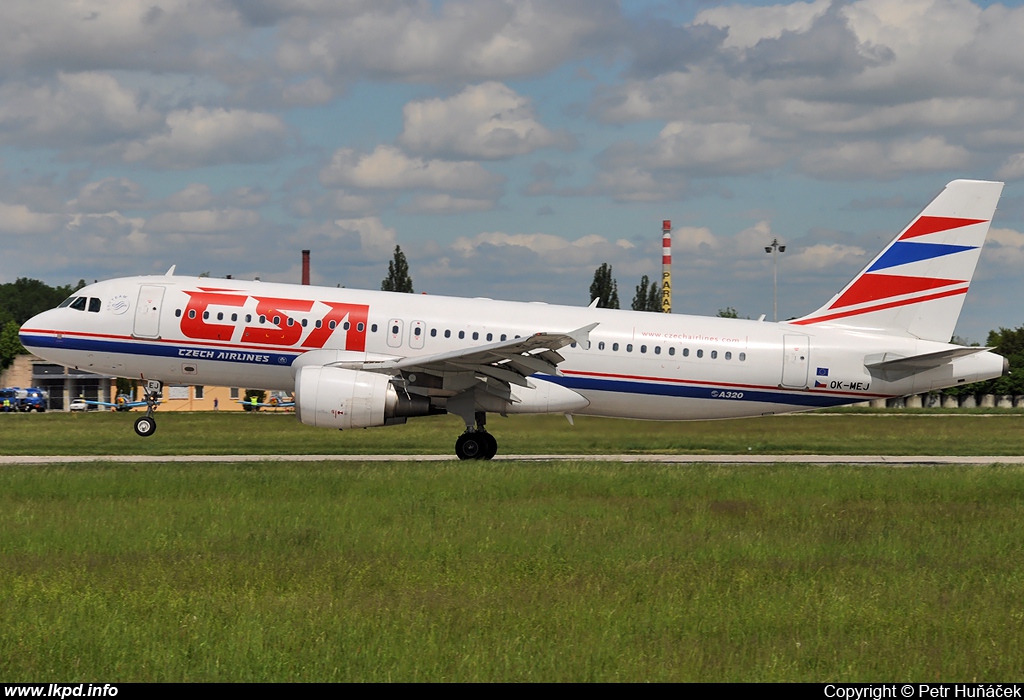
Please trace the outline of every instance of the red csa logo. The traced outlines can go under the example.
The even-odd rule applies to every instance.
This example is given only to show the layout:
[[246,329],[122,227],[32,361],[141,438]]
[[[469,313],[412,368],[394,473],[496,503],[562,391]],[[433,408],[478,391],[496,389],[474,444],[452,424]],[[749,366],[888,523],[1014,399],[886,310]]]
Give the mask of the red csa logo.
[[[338,328],[345,333],[345,350],[365,351],[368,306],[336,302],[326,302],[246,295],[229,290],[202,288],[196,291],[184,291],[190,297],[180,320],[180,330],[188,338],[261,345],[296,346],[303,348],[322,348]],[[210,322],[209,307],[245,307],[251,298],[256,303],[255,314],[266,319],[266,323],[241,327],[231,324]],[[317,304],[328,308],[325,312],[318,312],[315,319],[309,315]],[[303,317],[309,322],[307,327],[302,326]]]

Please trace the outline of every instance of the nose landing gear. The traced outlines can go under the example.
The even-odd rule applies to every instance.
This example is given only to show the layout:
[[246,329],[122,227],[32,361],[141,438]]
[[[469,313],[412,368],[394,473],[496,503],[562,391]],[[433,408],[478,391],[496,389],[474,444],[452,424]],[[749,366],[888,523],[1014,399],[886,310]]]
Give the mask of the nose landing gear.
[[148,437],[154,434],[157,426],[153,413],[158,403],[161,393],[161,384],[159,381],[151,380],[147,382],[145,398],[147,405],[147,410],[146,415],[137,419],[134,424],[134,429],[138,436],[143,437]]

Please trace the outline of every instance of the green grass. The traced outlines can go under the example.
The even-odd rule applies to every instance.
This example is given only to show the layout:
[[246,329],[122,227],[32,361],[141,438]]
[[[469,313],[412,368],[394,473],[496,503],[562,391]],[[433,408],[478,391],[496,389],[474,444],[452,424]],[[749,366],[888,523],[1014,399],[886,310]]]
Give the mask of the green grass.
[[0,468],[0,681],[351,681],[642,681],[1013,680],[1024,666],[1024,467],[928,468],[479,463],[440,462],[429,464],[274,464],[102,465]]
[[[1024,417],[1019,414],[873,413],[807,414],[724,421],[678,423],[634,421],[578,417],[573,427],[561,416],[492,417],[487,427],[498,437],[500,454],[567,454],[656,453],[680,454],[733,453],[763,454],[1024,455]],[[140,414],[92,413],[84,415],[56,414],[0,414],[0,454],[15,455],[44,454],[158,454],[452,454],[454,441],[463,428],[461,420],[448,416],[410,420],[408,425],[341,432],[307,427],[288,414],[206,413],[157,413],[158,429],[152,438],[137,438],[131,424]]]

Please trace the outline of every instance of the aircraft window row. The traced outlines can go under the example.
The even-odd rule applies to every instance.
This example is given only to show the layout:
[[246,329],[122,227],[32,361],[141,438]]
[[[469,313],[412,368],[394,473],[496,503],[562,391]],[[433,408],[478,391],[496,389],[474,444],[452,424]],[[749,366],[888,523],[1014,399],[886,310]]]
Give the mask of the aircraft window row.
[[[286,320],[288,327],[294,326],[297,321],[302,328],[308,327],[308,319],[297,320],[289,316]],[[260,315],[257,320],[258,324],[265,325],[268,319],[265,315]],[[337,321],[332,320],[327,323],[330,330],[335,330],[338,326]],[[188,314],[188,319],[195,319],[197,314],[195,309],[189,309]],[[240,319],[238,313],[231,313],[230,322],[236,322]],[[363,332],[365,328],[365,323],[360,322],[355,326],[359,332]],[[272,323],[279,326],[281,321],[281,316],[273,316]],[[343,330],[348,331],[352,327],[349,321],[341,324]],[[253,319],[252,314],[245,314],[244,323],[251,323]],[[211,316],[210,311],[203,311],[203,320],[209,320]],[[220,321],[224,320],[224,313],[219,311],[216,315],[216,320]],[[313,326],[317,329],[322,328],[322,320],[316,320]],[[175,309],[175,316],[180,318],[182,314],[182,309]],[[371,332],[377,332],[377,324],[371,324]],[[97,311],[98,311],[99,300],[97,299]]]
[[57,307],[60,308],[69,308],[81,311],[88,311],[94,313],[98,313],[101,309],[102,303],[100,299],[94,297],[74,296],[68,298]]
[[[723,358],[728,361],[733,360],[733,354],[730,350],[723,353]],[[667,353],[670,357],[676,355],[676,348],[668,345]],[[620,344],[614,341],[611,345],[611,351],[616,352],[620,351]],[[606,341],[599,341],[597,345],[598,350],[605,350],[607,346]],[[658,355],[662,354],[662,347],[657,345],[652,348],[654,354]],[[683,357],[689,357],[690,353],[690,348],[682,348],[681,353]],[[704,349],[696,349],[696,358],[704,358]],[[718,359],[719,353],[716,349],[710,352],[710,359]],[[625,352],[633,352],[634,347],[632,343],[625,344]],[[647,345],[640,345],[639,350],[641,354],[647,353],[649,349]],[[746,360],[746,352],[738,353],[737,359],[742,362]],[[576,347],[577,343],[572,343],[572,347]]]
[[[494,333],[488,332],[484,337],[486,341],[491,342],[494,340]],[[471,337],[474,341],[479,340],[481,336],[479,332],[473,330]],[[430,328],[430,337],[437,337],[439,328]],[[445,329],[442,334],[446,338],[452,338],[452,331],[449,329]],[[458,331],[458,339],[464,339],[466,335],[465,331]],[[500,334],[500,340],[504,342],[508,338],[507,334]],[[419,329],[416,330],[416,335],[419,336]],[[519,338],[518,334],[515,338]]]

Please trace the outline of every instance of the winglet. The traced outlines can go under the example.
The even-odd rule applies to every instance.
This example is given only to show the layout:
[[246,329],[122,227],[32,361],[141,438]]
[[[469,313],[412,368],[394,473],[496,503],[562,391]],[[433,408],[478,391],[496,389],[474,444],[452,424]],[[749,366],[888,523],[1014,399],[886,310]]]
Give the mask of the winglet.
[[600,324],[596,322],[567,333],[568,336],[581,345],[587,345],[589,348],[589,333]]
[[167,277],[173,276],[176,268],[176,264],[172,264],[165,274],[165,276],[169,276]]
[[589,305],[588,308],[597,308],[600,300],[600,297],[595,297]]

